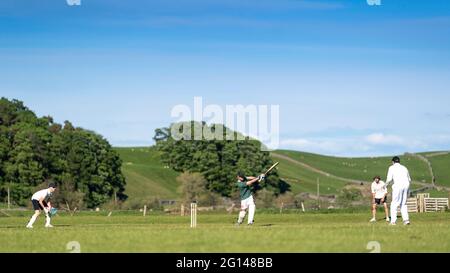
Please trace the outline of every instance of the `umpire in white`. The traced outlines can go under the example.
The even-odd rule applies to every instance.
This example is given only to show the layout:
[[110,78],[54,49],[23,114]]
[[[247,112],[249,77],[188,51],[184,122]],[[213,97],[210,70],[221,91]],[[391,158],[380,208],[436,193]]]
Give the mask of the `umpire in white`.
[[407,203],[408,198],[411,179],[408,169],[404,166],[400,164],[400,158],[395,156],[392,160],[392,165],[389,169],[387,178],[386,183],[386,188],[393,181],[392,192],[391,215],[391,221],[390,225],[396,225],[398,207],[400,206],[402,216],[404,225],[410,225]]

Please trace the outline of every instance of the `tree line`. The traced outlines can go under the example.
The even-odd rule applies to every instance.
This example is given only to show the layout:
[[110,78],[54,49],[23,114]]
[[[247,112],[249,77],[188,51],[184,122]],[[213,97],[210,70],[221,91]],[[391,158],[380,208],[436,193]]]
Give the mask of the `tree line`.
[[121,160],[118,155],[104,138],[92,131],[73,126],[68,120],[62,124],[57,124],[51,116],[38,117],[20,101],[0,98],[0,199],[5,202],[8,188],[15,204],[21,206],[28,205],[32,192],[40,188],[45,188],[50,181],[59,184],[57,201],[65,204],[93,208],[114,199],[125,200],[125,179],[121,171]]

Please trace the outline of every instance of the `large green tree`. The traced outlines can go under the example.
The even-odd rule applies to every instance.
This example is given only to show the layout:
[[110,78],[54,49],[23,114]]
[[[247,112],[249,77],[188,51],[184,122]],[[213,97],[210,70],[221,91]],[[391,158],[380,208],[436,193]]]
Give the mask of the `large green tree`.
[[[208,125],[204,123],[191,122],[173,124],[168,128],[161,128],[156,130],[154,139],[158,150],[162,152],[161,158],[163,162],[175,170],[181,172],[201,173],[207,182],[206,186],[208,190],[218,193],[224,196],[231,196],[235,188],[236,175],[238,171],[242,171],[247,175],[257,175],[261,173],[274,163],[270,157],[270,153],[262,150],[261,142],[247,137],[243,137],[238,133],[230,130],[222,125]],[[289,190],[289,185],[280,179],[276,170],[265,182],[255,189],[257,191],[263,187],[277,195],[285,192]],[[223,134],[221,139],[208,139],[203,137],[196,140],[192,137],[197,129],[198,133],[200,128],[207,132]],[[177,128],[176,132],[185,131],[185,135],[173,137],[171,128]],[[227,135],[234,136],[232,140],[226,140]],[[241,140],[237,140],[239,135]]]
[[[28,201],[32,192],[38,187],[51,180],[59,184],[64,184],[60,191],[72,191],[75,196],[83,196],[83,203],[88,207],[94,207],[107,202],[115,195],[120,199],[125,199],[125,179],[121,172],[121,161],[118,155],[104,138],[94,132],[75,127],[67,120],[64,125],[56,124],[51,117],[45,117],[39,118],[20,101],[3,98],[0,101],[0,198],[5,199],[6,188],[10,188],[13,201],[19,205],[25,205]],[[61,196],[70,196],[70,192],[61,192]],[[64,198],[57,198],[65,203]]]

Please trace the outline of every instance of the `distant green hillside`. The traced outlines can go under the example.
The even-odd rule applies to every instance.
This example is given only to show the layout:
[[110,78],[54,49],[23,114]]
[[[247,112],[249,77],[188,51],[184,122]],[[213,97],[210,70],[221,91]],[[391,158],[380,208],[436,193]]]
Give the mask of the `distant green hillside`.
[[[320,180],[320,193],[324,195],[335,194],[347,184],[371,181],[375,175],[380,175],[384,180],[392,157],[368,158],[342,158],[325,156],[301,152],[280,150],[272,153],[273,160],[281,163],[278,168],[281,178],[291,185],[291,189],[294,194],[305,192],[316,193],[317,189],[317,180]],[[122,170],[127,180],[126,193],[130,200],[143,200],[155,197],[162,199],[177,199],[177,192],[178,184],[175,179],[179,174],[163,165],[160,161],[160,155],[153,147],[148,148],[115,148],[122,158],[123,164]],[[409,168],[414,182],[413,189],[423,187],[423,183],[432,183],[427,163],[413,156],[402,156],[403,163]],[[438,185],[450,186],[450,154],[446,153],[438,154],[423,154],[432,164],[437,180]],[[446,192],[441,192],[439,196],[447,196]]]
[[[276,152],[277,154],[281,154],[309,165],[324,172],[340,177],[355,180],[368,181],[372,181],[372,178],[377,175],[381,176],[383,180],[386,179],[388,167],[390,166],[392,157],[357,158],[345,158],[324,156],[320,155],[302,152],[281,150]],[[432,181],[431,175],[425,162],[415,157],[409,156],[402,156],[402,163],[409,168],[413,180],[418,182],[431,183]]]
[[131,201],[136,199],[143,200],[150,198],[155,197],[163,199],[177,199],[177,190],[178,184],[176,180],[178,173],[165,167],[160,161],[159,153],[153,148],[140,148],[114,148],[119,153],[123,163],[122,170],[127,180],[126,193]]
[[340,189],[344,187],[347,183],[331,177],[317,173],[306,168],[302,167],[295,163],[289,160],[277,157],[273,157],[273,159],[281,163],[278,168],[281,178],[283,179],[291,185],[291,191],[295,194],[304,192],[315,193],[317,192],[317,182],[319,179],[320,187],[320,193],[325,195],[332,194],[336,194]]
[[448,186],[450,186],[450,152],[442,152],[438,153],[432,153],[424,154],[425,157],[431,162],[433,170],[435,174],[436,182],[437,185]]

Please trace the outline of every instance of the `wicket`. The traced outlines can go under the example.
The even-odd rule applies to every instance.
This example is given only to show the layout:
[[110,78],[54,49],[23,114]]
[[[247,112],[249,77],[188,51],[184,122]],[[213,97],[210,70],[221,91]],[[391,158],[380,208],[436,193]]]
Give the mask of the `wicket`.
[[197,203],[191,203],[191,228],[196,228],[197,226]]

